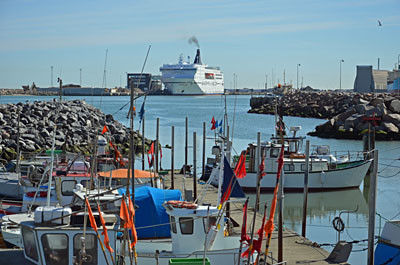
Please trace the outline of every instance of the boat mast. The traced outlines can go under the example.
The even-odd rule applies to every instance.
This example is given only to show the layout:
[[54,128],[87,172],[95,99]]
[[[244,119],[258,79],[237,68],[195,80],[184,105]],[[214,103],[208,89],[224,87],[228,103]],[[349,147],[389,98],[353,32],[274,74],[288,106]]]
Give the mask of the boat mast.
[[54,155],[55,143],[56,129],[56,125],[54,125],[53,130],[53,137],[52,142],[51,155],[50,170],[48,184],[47,201],[47,206],[50,206],[50,197],[51,193],[52,179],[53,171]]

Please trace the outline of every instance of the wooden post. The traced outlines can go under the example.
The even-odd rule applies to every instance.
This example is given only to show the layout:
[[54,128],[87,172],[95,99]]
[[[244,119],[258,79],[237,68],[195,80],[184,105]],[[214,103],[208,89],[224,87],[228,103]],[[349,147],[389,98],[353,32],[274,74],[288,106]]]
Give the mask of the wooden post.
[[17,135],[17,141],[16,154],[17,152],[16,161],[16,171],[18,179],[20,179],[21,175],[20,177],[20,111],[18,111],[18,115],[17,128],[18,128]]
[[[284,174],[282,174],[280,178],[279,192],[278,199],[279,211],[278,230],[278,262],[283,262],[283,190],[284,192],[283,183],[284,183],[283,180]],[[281,172],[284,173],[284,172],[285,171]]]
[[227,142],[226,147],[227,145],[227,159],[230,165],[231,165],[231,149],[229,135],[229,130],[230,128],[227,124],[226,130],[226,134]]
[[146,169],[145,168],[145,115],[143,115],[142,120],[142,170]]
[[378,150],[374,150],[374,165],[371,177],[370,178],[369,201],[368,199],[369,205],[369,209],[368,232],[368,251],[367,264],[369,265],[373,265],[374,263],[374,250],[375,230],[375,226],[376,204],[377,181],[378,163]]
[[[256,184],[257,190],[256,201],[255,203],[253,219],[251,225],[252,225],[250,237],[250,249],[249,250],[250,254],[253,247],[253,242],[255,227],[256,215],[259,208],[260,192],[260,187],[261,173],[259,168],[260,160],[261,147],[260,132],[258,132],[257,135],[257,150],[256,154],[257,168],[256,166],[257,172],[257,186]],[[250,255],[251,257],[253,256],[251,255]]]
[[309,154],[310,142],[308,139],[306,142],[306,160],[305,165],[304,184],[304,191],[303,206],[303,210],[302,229],[302,236],[305,237],[306,237],[306,222],[307,214],[308,194],[308,188],[309,168]]
[[197,197],[197,176],[196,178],[197,172],[196,167],[197,163],[196,158],[196,143],[197,145],[196,138],[196,132],[193,132],[193,188],[194,192],[193,201],[196,201]]
[[174,189],[174,126],[172,126],[171,129],[171,188]]
[[207,123],[203,122],[203,144],[202,161],[202,176],[206,175],[205,174],[205,156],[206,140],[206,124]]
[[156,162],[156,165],[155,170],[156,168],[156,173],[160,172],[159,171],[159,118],[157,118],[156,123],[156,141],[155,148],[156,160],[155,158]]
[[[231,164],[231,151],[229,135],[229,127],[227,124],[226,129],[226,138],[227,140],[226,144],[227,150],[227,154],[226,156],[229,164]],[[229,200],[226,204],[226,217],[229,218],[230,218],[230,205]]]
[[[260,164],[261,152],[261,135],[259,131],[257,134],[257,140],[256,159],[256,169],[255,167],[257,174],[257,184],[258,186],[260,185],[259,181],[261,181],[260,177],[259,176],[261,173],[259,169]],[[260,187],[258,187],[257,186],[256,199],[259,202],[254,206],[257,208],[255,208],[258,213],[259,209],[260,191]]]
[[[185,120],[185,167],[188,163],[188,117],[186,117]],[[185,168],[184,166],[184,170],[185,172]]]
[[60,85],[59,90],[60,103],[62,100],[62,79],[60,78],[58,78],[58,81]]

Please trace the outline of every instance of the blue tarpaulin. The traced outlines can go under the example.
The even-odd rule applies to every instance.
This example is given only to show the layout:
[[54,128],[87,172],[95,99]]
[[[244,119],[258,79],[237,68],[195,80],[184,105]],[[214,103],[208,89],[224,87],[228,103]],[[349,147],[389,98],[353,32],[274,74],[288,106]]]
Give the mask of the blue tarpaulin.
[[[165,209],[162,205],[165,201],[174,200],[182,200],[182,196],[180,190],[164,190],[145,186],[135,189],[135,205],[138,207],[135,211],[135,226],[137,231],[138,239],[165,237],[170,237],[169,217]],[[124,187],[119,190],[120,195],[125,194],[126,190]],[[142,228],[147,227],[149,228]]]

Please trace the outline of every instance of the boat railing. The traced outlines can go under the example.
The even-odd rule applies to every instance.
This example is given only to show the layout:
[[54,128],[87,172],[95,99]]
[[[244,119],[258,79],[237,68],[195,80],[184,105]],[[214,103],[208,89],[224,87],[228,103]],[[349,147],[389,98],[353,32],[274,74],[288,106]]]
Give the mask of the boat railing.
[[336,151],[324,154],[319,154],[315,152],[311,153],[311,157],[323,157],[329,160],[330,163],[335,162],[336,159],[336,163],[347,162],[351,162],[363,160],[368,159],[369,157],[370,152],[366,151],[352,151],[346,150],[348,151]]

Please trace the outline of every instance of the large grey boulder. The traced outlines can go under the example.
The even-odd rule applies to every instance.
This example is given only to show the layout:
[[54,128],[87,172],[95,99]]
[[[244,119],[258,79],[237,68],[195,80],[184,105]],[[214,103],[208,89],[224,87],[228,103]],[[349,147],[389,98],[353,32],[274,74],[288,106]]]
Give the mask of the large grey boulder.
[[391,101],[389,109],[393,112],[398,113],[400,113],[400,100],[396,99],[397,100],[393,100]]

